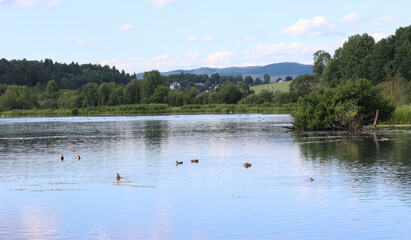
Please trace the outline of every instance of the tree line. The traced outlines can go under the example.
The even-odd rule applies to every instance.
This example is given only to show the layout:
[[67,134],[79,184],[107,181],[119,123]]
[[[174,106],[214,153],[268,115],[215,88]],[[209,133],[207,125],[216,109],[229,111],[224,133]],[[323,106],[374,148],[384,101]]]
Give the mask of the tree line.
[[[113,67],[87,64],[81,65],[75,63],[67,64],[54,63],[49,59],[42,61],[13,60],[9,61],[2,59],[0,63],[0,111],[18,109],[53,109],[57,108],[66,109],[79,108],[93,106],[112,106],[128,104],[166,103],[172,106],[181,106],[189,104],[234,104],[254,93],[249,87],[270,82],[270,76],[265,73],[263,82],[258,78],[254,79],[250,76],[221,76],[217,73],[210,76],[190,74],[185,73],[163,76],[156,70],[144,73],[143,79],[135,79],[136,75],[131,75],[120,72]],[[170,83],[178,83],[179,87],[174,91],[170,89]]]
[[127,104],[165,103],[171,106],[177,107],[189,104],[236,104],[242,99],[253,93],[249,85],[243,82],[234,83],[230,81],[226,81],[220,85],[213,91],[200,93],[195,90],[188,90],[184,88],[174,91],[169,88],[170,84],[166,77],[161,75],[159,71],[154,70],[149,72],[144,73],[143,79],[133,79],[125,85],[112,82],[98,84],[94,82],[87,83],[79,89],[61,89],[55,80],[50,80],[44,88],[41,84],[37,84],[33,87],[13,85],[0,85],[0,91],[4,92],[0,97],[0,110],[25,109],[39,108],[43,109],[56,108],[68,109],[95,106],[113,106]]

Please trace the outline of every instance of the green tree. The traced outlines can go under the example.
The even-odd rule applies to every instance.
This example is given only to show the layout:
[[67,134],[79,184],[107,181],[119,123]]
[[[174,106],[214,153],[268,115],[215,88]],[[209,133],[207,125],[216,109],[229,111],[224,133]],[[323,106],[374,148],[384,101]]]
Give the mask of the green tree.
[[360,35],[356,35],[352,36],[343,44],[343,47],[336,50],[333,59],[330,60],[323,72],[321,76],[322,82],[327,86],[331,87],[335,87],[341,83],[345,83],[349,79],[357,79],[362,78],[367,76],[362,65],[366,57],[373,51],[375,42],[373,38],[367,34]]
[[167,104],[174,107],[178,107],[183,105],[183,101],[182,92],[180,91],[169,91],[166,100]]
[[153,103],[166,103],[166,99],[168,94],[170,90],[169,88],[161,85],[159,85],[154,91],[154,92],[152,96]]
[[255,85],[258,86],[256,85],[261,85],[262,84],[262,80],[258,77],[257,77],[254,82]]
[[56,82],[54,80],[50,80],[47,85],[46,88],[46,96],[45,94],[46,99],[57,100],[58,98],[58,93],[59,89]]
[[58,104],[58,108],[65,109],[70,109],[78,107],[81,107],[81,102],[80,93],[76,90],[68,90],[64,89],[66,90],[61,90],[57,103]]
[[254,81],[252,77],[250,76],[246,76],[244,80],[244,83],[248,84],[249,86],[253,86],[254,85]]
[[263,77],[264,81],[263,79],[263,84],[269,84],[270,82],[270,75],[266,74],[264,74]]
[[231,82],[227,82],[223,85],[216,91],[217,95],[217,103],[234,104],[236,104],[240,99],[241,101],[242,94],[240,90],[236,88],[235,84]]
[[167,77],[161,76],[161,75],[159,71],[155,70],[149,72],[145,72],[143,76],[143,80],[141,84],[141,101],[144,103],[148,103],[152,102],[152,96],[156,88],[161,85],[168,87],[169,87],[169,84],[166,78]]
[[140,103],[141,97],[141,84],[142,80],[134,79],[128,83],[124,89],[124,98],[125,102],[129,104]]
[[313,72],[318,75],[321,75],[323,72],[326,66],[327,66],[331,59],[331,55],[323,50],[318,50],[318,51],[314,53],[313,58],[314,63],[313,68]]
[[319,86],[319,80],[318,76],[311,75],[305,74],[307,75],[301,75],[296,78],[290,83],[289,88],[290,93],[293,97],[295,101],[300,97],[306,96],[312,92],[317,90]]
[[0,105],[1,109],[6,110],[17,109],[18,107],[17,100],[16,102],[17,96],[17,95],[15,91],[13,91],[11,87],[8,87],[6,91],[0,98]]
[[84,85],[83,85],[82,89],[82,93],[81,93],[83,101],[82,103],[82,107],[95,106],[97,106],[98,102],[98,95],[97,91],[98,89],[98,85],[95,83],[88,83]]
[[113,84],[110,85],[106,83],[102,83],[98,88],[97,91],[98,99],[98,103],[100,106],[105,105],[112,105],[110,100],[111,100],[110,98],[113,92],[115,92],[115,86],[113,86]]

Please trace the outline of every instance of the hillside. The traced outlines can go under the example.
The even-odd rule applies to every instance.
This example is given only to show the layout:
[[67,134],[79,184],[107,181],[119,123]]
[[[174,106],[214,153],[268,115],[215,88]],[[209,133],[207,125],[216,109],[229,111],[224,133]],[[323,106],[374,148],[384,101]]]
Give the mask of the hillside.
[[[262,79],[264,74],[268,74],[272,77],[281,76],[294,76],[306,74],[312,74],[312,65],[308,65],[290,62],[286,62],[282,63],[276,63],[263,66],[238,67],[220,68],[200,68],[189,70],[176,70],[167,72],[163,72],[162,75],[178,74],[182,72],[185,73],[198,74],[196,75],[206,74],[210,76],[215,73],[217,73],[222,76],[234,76],[241,75],[246,76],[248,75],[254,78],[258,77]],[[142,78],[143,72],[136,75],[138,78]]]
[[266,89],[273,92],[277,91],[277,90],[281,92],[289,92],[289,86],[292,81],[288,81],[284,82],[281,82],[268,84],[255,86],[254,86],[250,88],[256,92],[254,93],[259,93],[264,89]]

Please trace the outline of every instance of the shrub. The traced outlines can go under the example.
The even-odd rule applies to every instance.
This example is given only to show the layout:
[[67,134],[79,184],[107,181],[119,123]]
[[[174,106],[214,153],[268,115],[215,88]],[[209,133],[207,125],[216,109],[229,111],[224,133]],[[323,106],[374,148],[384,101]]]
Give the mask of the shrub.
[[364,125],[371,124],[374,119],[376,110],[380,110],[380,120],[384,120],[389,118],[393,112],[394,108],[387,99],[383,98],[376,89],[372,88],[371,82],[363,78],[356,81],[350,81],[334,90],[328,90],[322,89],[317,92],[314,92],[304,97],[298,99],[298,109],[295,118],[294,126],[301,129],[316,130],[355,130]]

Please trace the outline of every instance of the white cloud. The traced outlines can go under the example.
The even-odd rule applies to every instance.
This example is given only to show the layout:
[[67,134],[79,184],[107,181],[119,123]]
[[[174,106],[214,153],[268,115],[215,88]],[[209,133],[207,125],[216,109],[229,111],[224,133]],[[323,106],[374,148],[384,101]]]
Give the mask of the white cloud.
[[189,36],[186,41],[190,43],[194,43],[199,42],[205,43],[215,41],[214,37],[208,36],[202,38],[198,38],[194,36]]
[[227,67],[231,65],[237,54],[237,51],[229,52],[231,51],[220,51],[210,54],[204,61],[203,59],[203,63],[207,64],[207,66],[212,67]]
[[164,60],[169,58],[171,56],[168,54],[164,54],[156,57],[154,57],[150,60],[156,60],[154,61],[159,60]]
[[169,6],[181,4],[181,1],[179,0],[146,0],[146,4],[147,3],[152,6],[156,8],[161,8]]
[[54,7],[60,5],[60,1],[56,0],[47,1],[37,0],[0,0],[0,7],[8,7],[6,6],[15,7],[37,7],[41,6],[50,7]]
[[377,42],[384,38],[386,38],[392,35],[393,34],[389,34],[380,32],[376,32],[373,34],[370,35],[375,39],[376,43]]
[[201,66],[201,62],[202,61],[198,60],[199,52],[197,51],[190,51],[174,57],[169,54],[165,54],[155,57],[148,59],[139,58],[121,59],[115,58],[108,60],[104,60],[100,62],[101,65],[105,65],[114,66],[119,69],[123,69],[127,72],[134,72],[138,73],[153,70],[166,71],[178,69],[186,69],[195,68]]
[[40,5],[40,1],[38,0],[0,0],[0,6],[9,6],[22,7],[26,7],[39,6]]
[[295,24],[281,31],[282,34],[288,34],[294,36],[292,37],[302,36],[306,36],[313,37],[321,35],[324,33],[326,26],[327,28],[327,23],[326,19],[322,16],[318,16],[311,19],[313,20],[307,19],[302,19],[300,20]]
[[95,45],[94,42],[91,41],[77,40],[75,43],[76,46],[81,47],[91,47]]
[[349,14],[343,17],[340,21],[342,23],[351,23],[355,22],[360,19],[360,15],[357,13],[353,13]]
[[193,59],[197,59],[199,55],[199,52],[197,51],[191,51],[187,52],[183,55],[179,55],[178,58],[182,59],[183,58]]
[[46,4],[47,7],[54,7],[60,5],[60,1],[48,1]]
[[121,25],[120,30],[124,31],[128,31],[136,29],[139,29],[140,27],[132,25],[133,24],[126,24],[122,26]]

